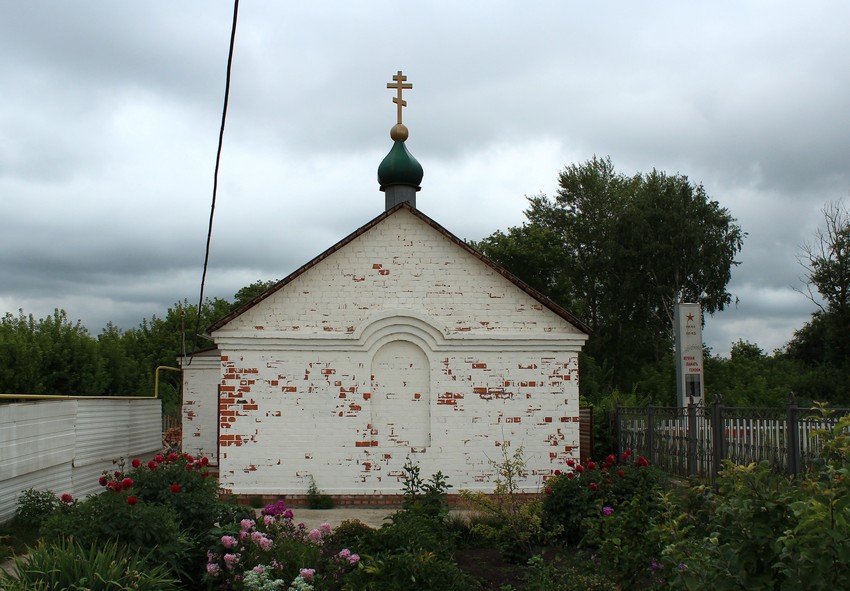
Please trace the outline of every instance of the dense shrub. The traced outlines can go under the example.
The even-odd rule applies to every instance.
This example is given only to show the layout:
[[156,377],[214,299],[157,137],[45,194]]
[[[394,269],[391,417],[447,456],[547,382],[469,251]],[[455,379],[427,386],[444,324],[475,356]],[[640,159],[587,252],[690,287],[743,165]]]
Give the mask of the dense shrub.
[[70,538],[50,543],[42,543],[31,549],[28,557],[16,560],[10,575],[0,569],[0,587],[6,591],[50,591],[95,589],[99,591],[122,591],[126,589],[141,591],[167,591],[176,590],[175,581],[165,566],[154,564],[144,556],[132,551],[114,541],[90,545],[82,544]]
[[17,506],[15,518],[20,522],[38,529],[41,525],[53,512],[60,504],[59,498],[53,491],[47,490],[36,490],[31,488],[21,492],[17,500]]
[[601,463],[590,461],[583,463],[568,462],[569,470],[563,474],[556,470],[555,475],[545,483],[543,506],[543,525],[550,531],[556,532],[561,541],[573,544],[578,543],[584,535],[582,524],[586,518],[600,516],[604,506],[617,508],[637,496],[647,505],[647,512],[655,511],[658,503],[656,491],[663,486],[667,479],[665,475],[657,469],[651,468],[643,457],[634,458],[629,449],[618,458],[612,454]]
[[260,519],[244,519],[236,524],[228,524],[217,530],[217,543],[207,552],[206,578],[212,586],[239,591],[254,591],[260,589],[330,590],[340,588],[345,574],[355,568],[361,557],[347,548],[332,552],[326,542],[331,536],[331,527],[327,524],[309,531],[301,524],[293,524],[293,514],[282,501],[266,507]]
[[184,561],[189,550],[189,541],[181,537],[176,513],[172,507],[145,503],[131,504],[132,495],[108,492],[89,497],[83,501],[75,501],[60,508],[51,515],[41,528],[41,535],[48,542],[60,543],[64,539],[72,538],[85,547],[95,547],[113,543],[118,543],[149,557],[154,564],[169,564],[175,574],[185,569]]
[[460,491],[464,502],[489,519],[477,521],[472,525],[472,533],[480,535],[498,547],[506,560],[519,563],[526,563],[541,544],[548,539],[543,527],[541,502],[537,499],[529,499],[520,493],[519,483],[528,475],[521,445],[510,455],[507,445],[501,445],[502,457],[500,461],[490,460],[490,464],[495,472],[494,489],[491,495],[480,492]]
[[405,551],[365,557],[359,568],[348,575],[346,579],[350,589],[361,591],[418,591],[429,590],[452,591],[475,591],[481,588],[479,583],[465,573],[452,561],[446,560],[435,552],[419,549],[412,549]]

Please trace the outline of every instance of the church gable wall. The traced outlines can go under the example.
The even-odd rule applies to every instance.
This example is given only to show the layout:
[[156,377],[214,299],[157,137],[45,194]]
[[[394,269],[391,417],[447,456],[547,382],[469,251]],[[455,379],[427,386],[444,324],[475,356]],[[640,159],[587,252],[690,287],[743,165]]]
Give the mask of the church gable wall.
[[580,335],[580,331],[542,305],[487,265],[449,240],[446,236],[406,210],[399,210],[292,280],[271,296],[249,309],[216,332],[215,337],[252,336],[263,338],[311,335],[350,337],[380,311],[404,309],[417,310],[431,318],[435,326],[448,335],[468,336],[482,334],[519,334]]

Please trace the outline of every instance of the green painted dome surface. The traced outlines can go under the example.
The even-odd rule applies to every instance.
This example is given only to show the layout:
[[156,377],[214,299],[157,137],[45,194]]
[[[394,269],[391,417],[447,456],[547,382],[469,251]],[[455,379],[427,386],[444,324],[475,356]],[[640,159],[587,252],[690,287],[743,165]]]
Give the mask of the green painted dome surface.
[[381,188],[393,185],[410,185],[418,188],[422,180],[424,174],[422,166],[408,151],[403,141],[395,141],[393,146],[378,168],[378,180]]

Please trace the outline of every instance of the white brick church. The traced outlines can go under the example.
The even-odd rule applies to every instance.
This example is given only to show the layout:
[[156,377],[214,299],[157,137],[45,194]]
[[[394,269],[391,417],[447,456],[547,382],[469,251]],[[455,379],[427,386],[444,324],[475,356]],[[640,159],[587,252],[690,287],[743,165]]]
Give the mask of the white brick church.
[[225,492],[241,495],[298,496],[306,494],[311,476],[326,495],[398,495],[402,467],[408,459],[420,465],[423,476],[442,470],[454,490],[492,490],[495,473],[489,461],[502,458],[501,446],[522,447],[529,471],[523,485],[528,492],[538,490],[545,476],[579,456],[578,352],[587,338],[586,328],[569,313],[482,256],[417,208],[416,199],[423,169],[406,149],[407,130],[401,123],[401,90],[408,87],[400,71],[391,87],[398,89],[398,123],[392,130],[393,147],[379,168],[378,178],[385,195],[385,211],[245,305],[214,324],[208,331],[217,348],[184,359],[183,448],[189,452],[201,451],[219,466],[220,483]]

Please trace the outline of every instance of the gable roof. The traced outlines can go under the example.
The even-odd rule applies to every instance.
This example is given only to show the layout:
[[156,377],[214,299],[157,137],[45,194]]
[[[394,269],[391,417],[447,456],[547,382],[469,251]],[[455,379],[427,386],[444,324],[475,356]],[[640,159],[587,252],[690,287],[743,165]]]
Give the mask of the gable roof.
[[206,331],[210,333],[220,329],[236,318],[255,306],[322,261],[400,210],[404,209],[440,233],[451,242],[475,257],[558,316],[584,333],[589,335],[590,329],[571,313],[505,269],[495,263],[429,217],[406,202],[402,202],[381,214],[344,238],[281,280],[263,293],[242,305],[214,323]]

